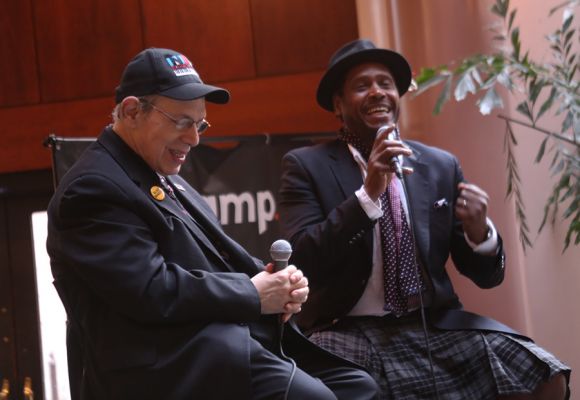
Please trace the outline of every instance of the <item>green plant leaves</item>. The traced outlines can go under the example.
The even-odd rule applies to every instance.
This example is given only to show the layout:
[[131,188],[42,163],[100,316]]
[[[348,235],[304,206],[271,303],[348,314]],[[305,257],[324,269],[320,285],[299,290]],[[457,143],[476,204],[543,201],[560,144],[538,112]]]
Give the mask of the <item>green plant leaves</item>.
[[[523,97],[516,106],[516,111],[523,116],[524,121],[498,115],[506,121],[507,128],[504,148],[507,158],[508,176],[506,197],[513,197],[516,205],[516,216],[520,226],[520,240],[524,249],[531,244],[528,234],[523,201],[519,187],[520,181],[513,149],[518,144],[511,127],[511,122],[528,128],[521,132],[535,132],[545,135],[535,156],[535,163],[541,162],[548,153],[552,152],[553,156],[548,168],[557,181],[544,208],[544,218],[538,231],[541,231],[550,214],[553,223],[561,204],[565,209],[560,218],[569,222],[564,251],[572,241],[577,244],[580,239],[580,81],[578,75],[578,61],[579,29],[574,22],[574,10],[580,6],[580,0],[565,0],[559,5],[550,10],[550,15],[559,10],[563,9],[561,26],[546,37],[549,59],[531,60],[529,51],[522,50],[520,30],[515,24],[517,14],[516,9],[510,10],[510,0],[496,0],[490,11],[503,19],[503,31],[493,29],[493,39],[500,42],[497,53],[489,54],[476,54],[453,64],[422,69],[417,81],[419,88],[415,96],[442,83],[442,88],[434,107],[434,114],[440,113],[445,103],[451,99],[451,93],[456,101],[462,101],[470,94],[480,97],[476,103],[481,113],[488,116],[495,108],[502,108],[504,104],[496,89],[497,84],[505,87],[510,93],[523,92]],[[560,131],[540,127],[537,122],[550,111],[562,119]]]

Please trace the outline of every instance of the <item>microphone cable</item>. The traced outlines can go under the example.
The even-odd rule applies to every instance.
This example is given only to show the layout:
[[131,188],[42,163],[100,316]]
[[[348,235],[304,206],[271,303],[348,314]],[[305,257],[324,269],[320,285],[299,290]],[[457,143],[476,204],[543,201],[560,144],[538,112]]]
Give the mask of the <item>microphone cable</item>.
[[[401,184],[405,198],[409,220],[408,224],[415,255],[415,266],[414,270],[416,283],[418,288],[418,292],[420,304],[420,313],[425,343],[429,362],[431,379],[435,396],[435,400],[439,400],[439,395],[434,371],[429,336],[427,328],[427,323],[425,313],[425,308],[421,286],[419,266],[419,255],[417,245],[415,238],[415,231],[413,223],[413,217],[410,204],[410,199],[404,179],[403,178],[402,167],[399,163],[400,168],[397,168],[395,173]],[[395,129],[395,136],[397,140],[400,140],[400,136],[398,128],[397,126]]]
[[278,325],[279,339],[279,344],[280,358],[287,361],[291,363],[292,367],[290,377],[283,396],[283,400],[287,400],[294,377],[296,372],[297,366],[295,361],[290,357],[285,354],[283,349],[282,342],[284,331],[284,327],[285,323],[282,320],[282,315],[279,316],[280,320]]

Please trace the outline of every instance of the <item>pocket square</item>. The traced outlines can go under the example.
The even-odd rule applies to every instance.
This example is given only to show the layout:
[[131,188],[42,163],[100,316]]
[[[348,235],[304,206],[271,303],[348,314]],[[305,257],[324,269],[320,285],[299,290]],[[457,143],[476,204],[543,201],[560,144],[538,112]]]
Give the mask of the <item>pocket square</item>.
[[448,205],[448,202],[446,198],[442,198],[436,201],[435,201],[433,205],[434,209],[438,209],[449,206]]

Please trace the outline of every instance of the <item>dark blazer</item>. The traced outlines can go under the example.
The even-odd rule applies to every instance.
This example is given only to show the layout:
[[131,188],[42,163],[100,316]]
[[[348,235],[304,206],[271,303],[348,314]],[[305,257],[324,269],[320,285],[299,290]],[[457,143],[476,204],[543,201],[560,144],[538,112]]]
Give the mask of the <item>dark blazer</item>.
[[[252,335],[267,348],[279,354],[277,316],[261,317],[260,299],[249,278],[263,269],[263,264],[251,256],[223,232],[211,210],[201,196],[178,176],[169,177],[180,203],[166,195],[164,199],[155,199],[150,189],[161,186],[157,175],[110,128],[106,128],[95,143],[91,145],[61,181],[48,208],[48,247],[55,284],[68,313],[70,326],[68,341],[73,377],[73,398],[92,399],[251,399],[249,341]],[[291,328],[285,330],[296,341],[314,354],[325,354]]]
[[[363,293],[371,272],[374,221],[368,218],[354,193],[363,183],[360,169],[344,142],[336,140],[330,142],[290,151],[283,159],[283,172],[280,193],[279,211],[282,233],[293,245],[292,262],[300,266],[309,278],[311,293],[298,318],[299,326],[308,331],[324,329],[346,315]],[[463,311],[445,268],[446,260],[451,256],[456,268],[481,288],[490,288],[500,284],[504,277],[504,254],[499,237],[500,250],[494,257],[475,254],[465,241],[461,223],[454,216],[454,205],[459,193],[456,185],[464,180],[458,160],[448,152],[408,140],[407,144],[413,151],[413,156],[405,159],[404,165],[414,168],[414,173],[404,178],[408,194],[412,219],[420,261],[426,274],[432,295],[429,313],[431,324],[444,329],[483,329],[517,333],[508,327],[496,321]]]

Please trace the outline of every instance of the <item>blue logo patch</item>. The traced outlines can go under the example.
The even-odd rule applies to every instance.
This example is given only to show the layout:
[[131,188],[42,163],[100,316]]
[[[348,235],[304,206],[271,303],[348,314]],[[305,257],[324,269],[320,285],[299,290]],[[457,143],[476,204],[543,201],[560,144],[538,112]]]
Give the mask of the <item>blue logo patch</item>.
[[179,54],[178,55],[166,56],[165,59],[167,63],[176,75],[176,76],[195,75],[199,80],[199,74],[196,72],[188,58],[183,55]]

